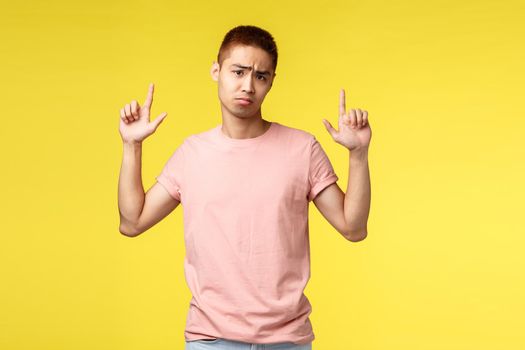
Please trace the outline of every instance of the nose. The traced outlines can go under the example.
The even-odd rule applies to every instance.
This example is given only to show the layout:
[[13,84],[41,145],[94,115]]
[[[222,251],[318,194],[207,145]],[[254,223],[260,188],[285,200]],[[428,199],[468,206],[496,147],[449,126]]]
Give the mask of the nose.
[[250,93],[250,94],[254,92],[254,85],[252,79],[252,74],[247,74],[244,79],[242,85],[242,91],[245,92]]

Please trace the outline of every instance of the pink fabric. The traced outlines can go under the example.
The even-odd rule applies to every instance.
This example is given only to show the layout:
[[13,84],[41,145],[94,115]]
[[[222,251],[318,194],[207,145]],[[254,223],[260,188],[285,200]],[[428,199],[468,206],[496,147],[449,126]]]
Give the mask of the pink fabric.
[[330,161],[314,136],[308,132],[272,122],[271,126],[263,135],[248,139],[233,139],[222,133],[221,125],[207,131],[187,137],[171,156],[156,179],[183,206],[184,232],[186,254],[184,262],[185,278],[193,297],[190,302],[185,331],[185,340],[220,338],[253,343],[293,342],[299,344],[306,344],[315,338],[310,320],[311,305],[303,291],[310,277],[310,259],[308,217],[308,204],[323,189],[338,180]]

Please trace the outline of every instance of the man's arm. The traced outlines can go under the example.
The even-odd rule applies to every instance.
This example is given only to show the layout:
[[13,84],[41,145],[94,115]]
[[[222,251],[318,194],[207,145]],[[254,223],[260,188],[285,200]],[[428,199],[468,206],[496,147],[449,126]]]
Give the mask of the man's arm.
[[347,239],[354,242],[360,241],[366,238],[367,234],[367,222],[370,208],[371,192],[368,159],[368,148],[350,151],[349,162],[349,172],[347,190],[346,195],[336,183],[332,184],[319,193],[313,200],[314,204],[331,225]]
[[338,124],[339,130],[334,129],[328,120],[323,119],[324,125],[334,140],[350,151],[349,172],[347,190],[345,195],[337,184],[330,186],[323,191],[314,199],[314,203],[329,222],[350,241],[362,241],[367,235],[367,223],[370,207],[370,180],[368,162],[368,149],[371,138],[371,129],[368,119],[368,111],[359,109],[352,109],[346,112],[345,92],[342,88],[340,92],[339,115]]
[[135,237],[148,229],[160,221],[176,208],[181,203],[170,195],[163,185],[157,182],[150,188],[146,194],[144,193],[141,175],[141,163],[142,143],[124,143],[124,149],[123,160],[120,173],[118,189],[118,201],[120,217],[120,222],[119,231],[123,234],[130,237]]

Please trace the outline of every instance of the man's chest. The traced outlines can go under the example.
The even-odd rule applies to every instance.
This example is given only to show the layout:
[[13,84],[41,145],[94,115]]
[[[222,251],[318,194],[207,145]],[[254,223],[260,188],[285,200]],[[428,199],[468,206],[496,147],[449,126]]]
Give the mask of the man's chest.
[[186,164],[183,194],[185,205],[195,206],[248,205],[252,207],[262,207],[270,205],[287,207],[306,203],[309,188],[308,177],[308,158],[303,150],[289,150],[276,148],[271,151],[257,152],[221,152],[195,153],[192,158]]

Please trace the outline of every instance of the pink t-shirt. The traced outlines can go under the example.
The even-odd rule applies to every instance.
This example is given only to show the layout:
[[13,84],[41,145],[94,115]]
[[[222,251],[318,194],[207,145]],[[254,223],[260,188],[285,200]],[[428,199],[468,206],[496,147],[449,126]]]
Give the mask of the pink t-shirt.
[[222,338],[252,343],[292,342],[298,344],[307,344],[315,338],[310,320],[311,304],[303,292],[310,277],[310,256],[308,218],[308,204],[319,192],[338,179],[330,162],[318,141],[308,132],[273,122],[270,128],[258,137],[246,139],[233,139],[223,133],[220,125],[204,132],[187,137],[173,153],[156,179],[183,206],[184,234],[186,253],[184,264],[185,278],[193,297],[190,302],[185,331],[185,340]]

